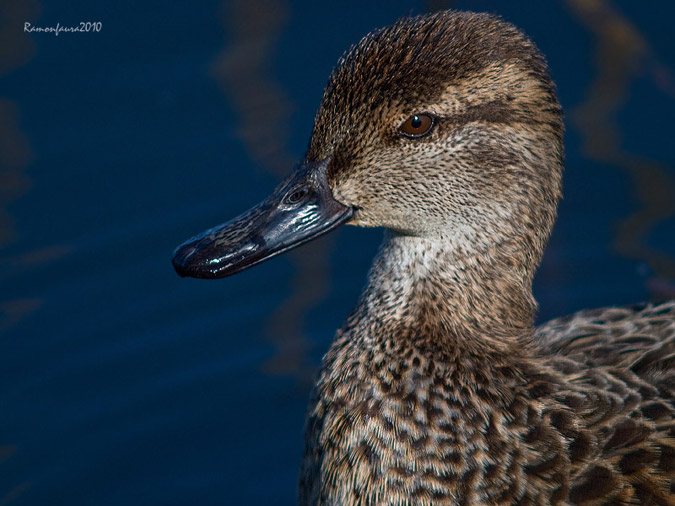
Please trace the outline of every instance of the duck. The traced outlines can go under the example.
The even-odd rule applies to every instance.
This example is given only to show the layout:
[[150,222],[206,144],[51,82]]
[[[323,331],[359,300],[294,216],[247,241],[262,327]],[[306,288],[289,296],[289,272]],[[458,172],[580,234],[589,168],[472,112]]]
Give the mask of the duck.
[[527,35],[495,15],[445,10],[434,14],[406,17],[363,38],[340,59],[328,80],[304,158],[268,199],[237,218],[199,234],[176,248],[172,262],[179,276],[219,278],[234,274],[346,224],[385,228],[384,239],[370,271],[364,291],[325,355],[309,404],[299,483],[300,506],[413,505],[675,505],[675,301],[586,310],[536,327],[532,280],[556,218],[564,163],[562,110],[545,59]]

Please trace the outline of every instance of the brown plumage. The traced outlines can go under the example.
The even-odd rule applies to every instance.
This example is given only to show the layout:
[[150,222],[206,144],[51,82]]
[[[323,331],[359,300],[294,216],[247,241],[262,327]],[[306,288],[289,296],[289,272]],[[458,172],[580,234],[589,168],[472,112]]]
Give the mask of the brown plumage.
[[[562,127],[560,107],[543,58],[529,40],[514,27],[489,15],[445,12],[406,19],[367,36],[342,59],[330,78],[317,117],[306,160],[328,160],[327,176],[335,199],[356,209],[352,224],[389,228],[362,297],[327,354],[309,407],[305,455],[300,478],[300,505],[629,504],[675,504],[675,301],[661,305],[586,311],[534,328],[531,281],[552,226],[561,189]],[[399,127],[410,115],[425,113],[436,119],[430,134],[413,140],[401,135]]]
[[532,43],[514,27],[492,16],[444,11],[435,15],[407,18],[367,36],[342,59],[329,79],[306,156],[298,171],[260,205],[236,219],[189,240],[176,250],[173,261],[179,275],[214,278],[234,274],[345,223],[388,228],[362,297],[327,353],[309,408],[300,485],[300,506],[547,505],[675,505],[675,303],[584,311],[534,329],[535,304],[530,286],[552,227],[561,190],[563,158],[561,110],[544,60]]

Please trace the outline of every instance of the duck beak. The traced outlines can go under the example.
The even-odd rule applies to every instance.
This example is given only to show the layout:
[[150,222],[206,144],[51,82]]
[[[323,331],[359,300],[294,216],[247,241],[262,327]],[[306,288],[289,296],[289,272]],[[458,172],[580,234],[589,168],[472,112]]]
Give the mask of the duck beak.
[[353,209],[336,201],[326,181],[327,160],[315,163],[305,163],[286,181],[279,186],[269,198],[247,212],[229,222],[208,230],[184,243],[174,251],[173,264],[178,275],[200,278],[220,278],[234,274],[311,240],[345,223],[352,217]]

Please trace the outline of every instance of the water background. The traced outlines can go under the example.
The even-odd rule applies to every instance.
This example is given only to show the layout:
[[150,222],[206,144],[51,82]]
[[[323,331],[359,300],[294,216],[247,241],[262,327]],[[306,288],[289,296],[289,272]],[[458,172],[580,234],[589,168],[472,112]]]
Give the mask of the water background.
[[[302,155],[327,76],[342,52],[373,28],[383,26],[408,13],[419,13],[445,6],[498,13],[525,30],[547,56],[567,115],[565,192],[556,229],[535,283],[541,321],[582,308],[675,297],[675,48],[672,41],[673,3],[669,0],[644,2],[599,0],[407,2],[399,0],[377,3],[349,0],[334,3],[281,0],[202,1],[198,3],[2,0],[0,11],[0,505],[169,505],[202,504],[293,505],[302,447],[304,412],[312,377],[335,332],[355,302],[382,231],[348,228],[234,277],[216,282],[178,278],[170,265],[171,252],[183,240],[242,211],[266,196]],[[100,33],[23,33],[23,26],[76,26],[82,21],[101,21]]]

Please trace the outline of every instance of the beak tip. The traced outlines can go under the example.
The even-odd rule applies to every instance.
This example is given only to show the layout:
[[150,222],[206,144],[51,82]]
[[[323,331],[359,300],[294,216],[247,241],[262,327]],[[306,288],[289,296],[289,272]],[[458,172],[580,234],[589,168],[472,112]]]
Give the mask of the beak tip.
[[178,275],[183,278],[188,277],[206,279],[213,279],[228,276],[227,263],[215,261],[210,249],[204,245],[204,240],[199,241],[189,241],[178,247],[174,252],[172,260],[173,267]]
[[193,275],[189,260],[198,249],[189,244],[185,244],[178,247],[174,252],[172,260],[173,267],[178,275],[182,277],[188,277]]

